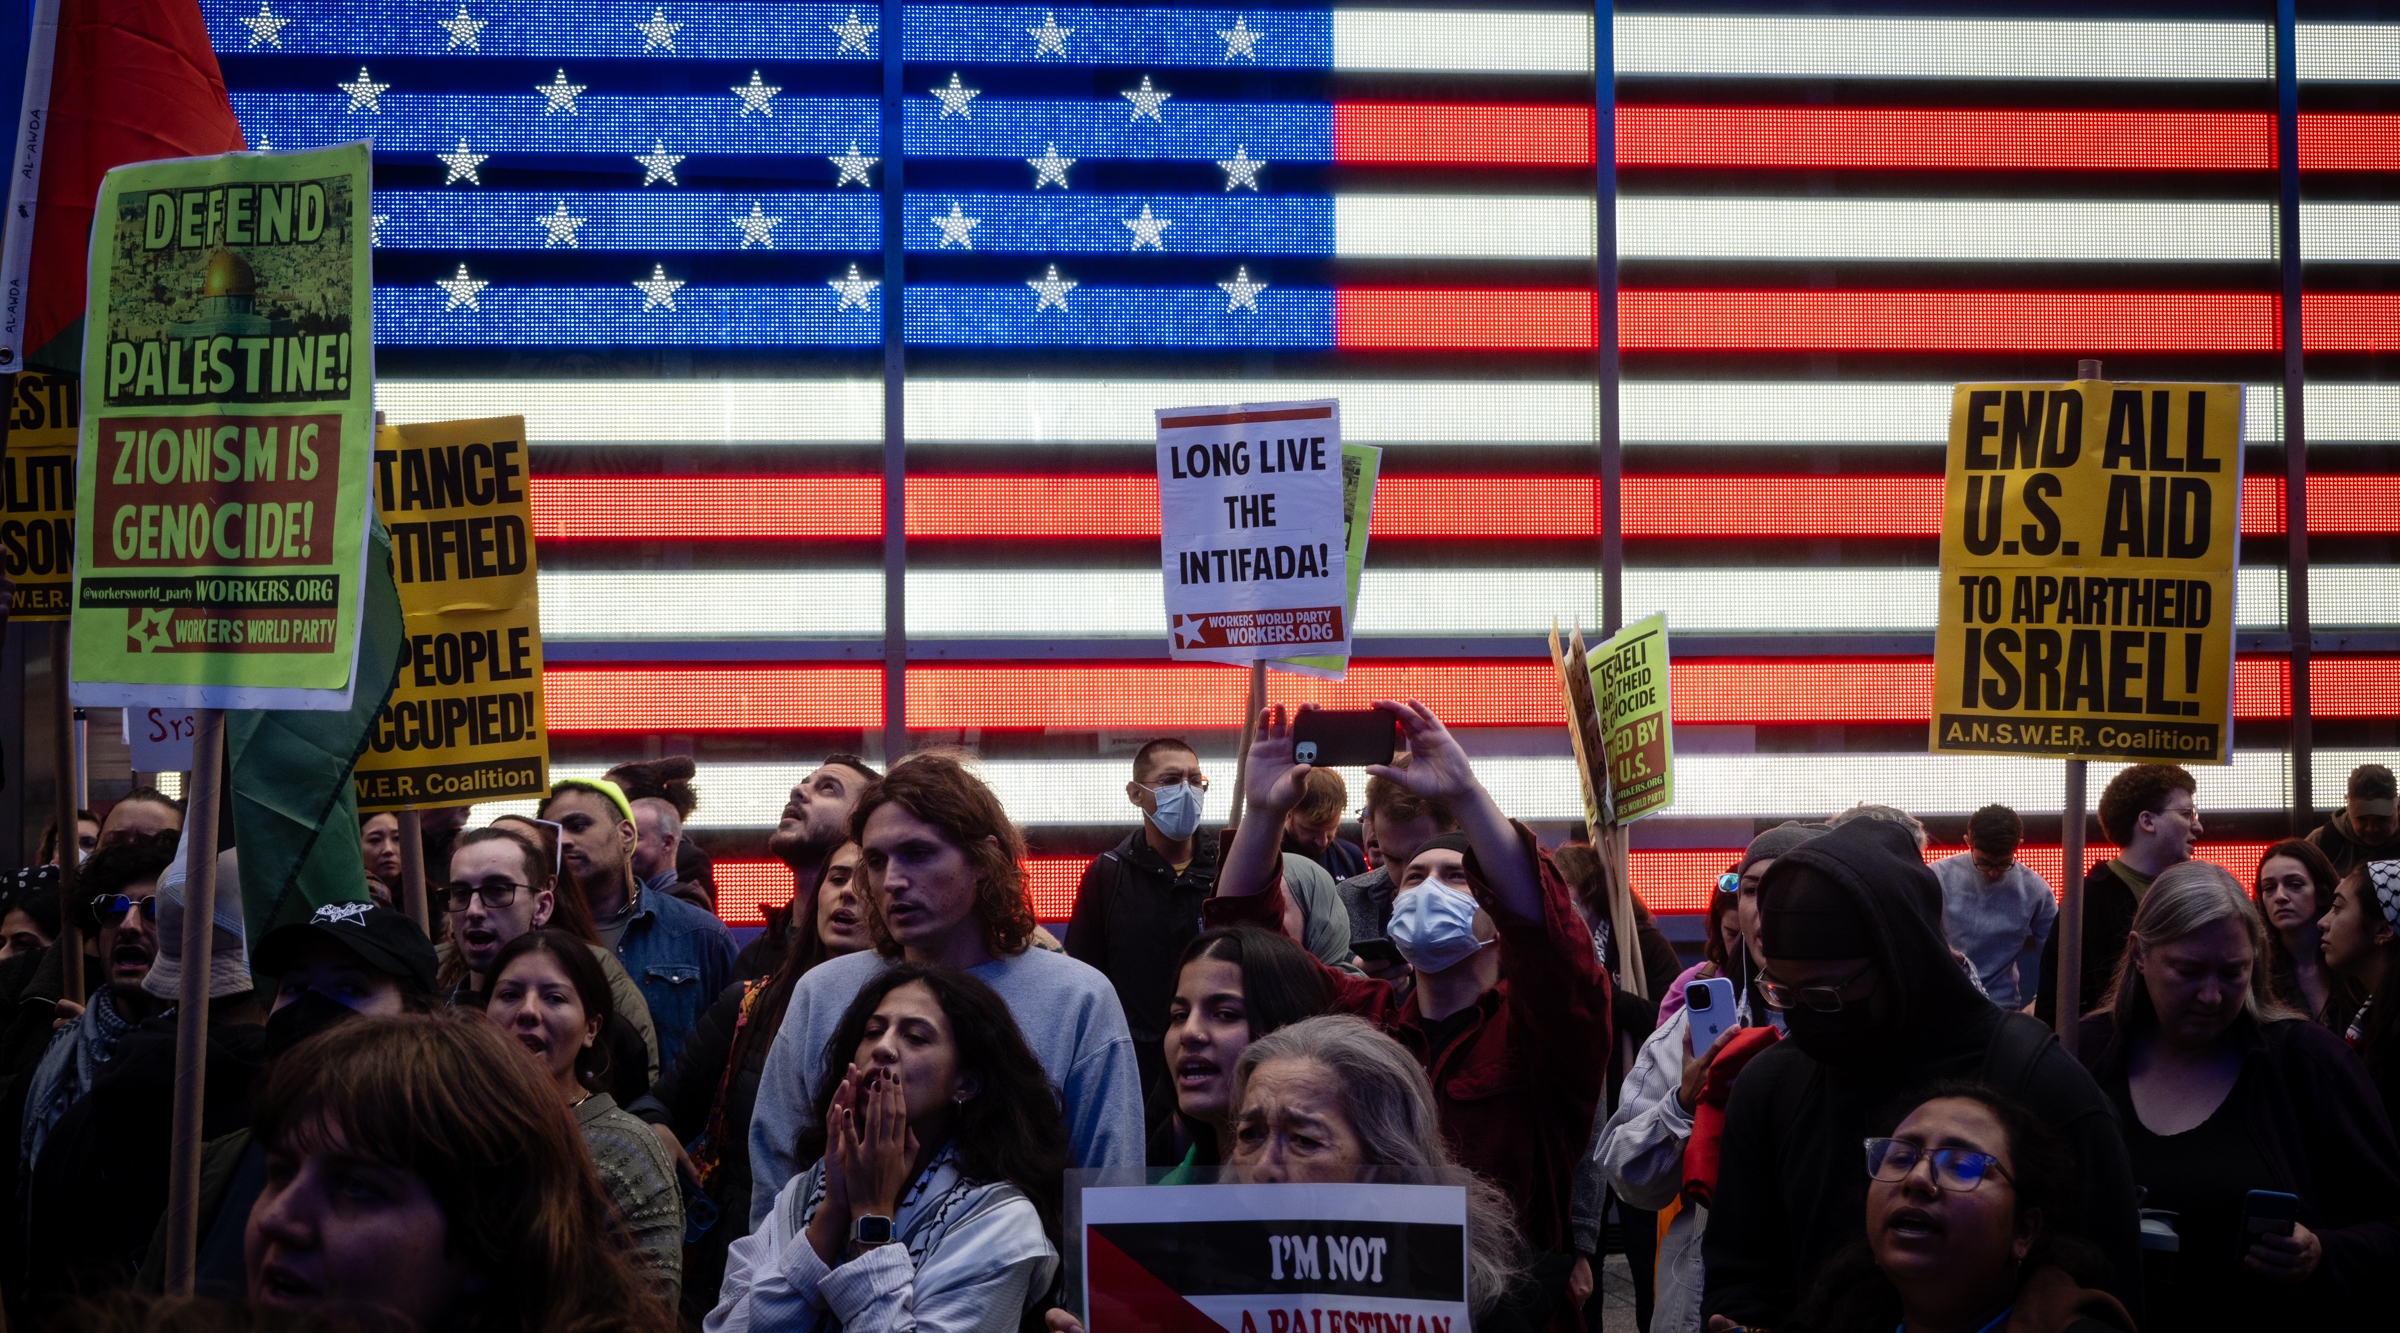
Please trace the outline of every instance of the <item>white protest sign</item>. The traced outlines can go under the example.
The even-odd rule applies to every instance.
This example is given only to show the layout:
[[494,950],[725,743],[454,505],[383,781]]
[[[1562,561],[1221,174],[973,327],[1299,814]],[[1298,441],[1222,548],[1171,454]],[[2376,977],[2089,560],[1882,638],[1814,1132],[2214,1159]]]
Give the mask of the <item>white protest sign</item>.
[[1346,539],[1339,401],[1327,400],[1157,410],[1156,416],[1164,589],[1173,659],[1245,664],[1255,659],[1349,655],[1351,630],[1346,612]]
[[124,736],[131,755],[131,769],[138,772],[188,772],[191,768],[192,745],[196,729],[196,710],[169,706],[136,706],[126,706],[122,712]]

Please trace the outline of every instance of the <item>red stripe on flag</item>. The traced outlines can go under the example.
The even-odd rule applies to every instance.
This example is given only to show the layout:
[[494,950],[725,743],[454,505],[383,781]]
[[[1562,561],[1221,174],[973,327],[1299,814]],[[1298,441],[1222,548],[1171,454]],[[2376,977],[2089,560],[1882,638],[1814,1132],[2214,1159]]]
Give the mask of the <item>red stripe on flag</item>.
[[1336,103],[1333,109],[1334,158],[1337,162],[1480,165],[1589,165],[1594,159],[1594,111],[1583,105],[1404,104]]
[[1388,349],[1573,350],[1593,348],[1596,341],[1596,303],[1591,291],[1547,289],[1499,290],[1343,289],[1335,291],[1335,343],[1343,348]]
[[[2268,352],[2278,349],[2277,297],[2269,292],[2155,293],[1966,291],[1766,291],[1641,289],[1620,293],[1621,346],[1630,351],[1764,351],[2025,352],[2124,351],[2214,353]],[[2323,293],[2305,296],[2303,313],[2308,350],[2369,352],[2400,348],[2400,295]]]

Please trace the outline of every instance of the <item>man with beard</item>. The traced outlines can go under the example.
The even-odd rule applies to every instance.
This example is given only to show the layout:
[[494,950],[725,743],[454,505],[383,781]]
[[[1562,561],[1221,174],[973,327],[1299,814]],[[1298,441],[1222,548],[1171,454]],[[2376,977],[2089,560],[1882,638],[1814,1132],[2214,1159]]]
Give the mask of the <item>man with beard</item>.
[[881,776],[856,754],[835,753],[794,786],[766,849],[792,869],[795,895],[786,905],[765,907],[765,930],[742,950],[735,962],[735,975],[747,978],[771,975],[779,969],[793,930],[810,928],[816,919],[815,894],[827,861],[848,839],[850,817],[867,785]]
[[646,891],[632,870],[637,827],[630,804],[615,783],[605,780],[557,782],[538,813],[560,825],[564,882],[561,893],[581,893],[603,945],[614,952],[643,994],[657,1035],[661,1068],[671,1066],[677,1049],[702,1012],[732,978],[736,950],[729,931],[713,914],[669,894]]
[[2142,1275],[2135,1187],[2114,1109],[2091,1077],[2037,1019],[1996,1008],[1973,988],[1941,933],[1942,890],[1905,828],[1882,820],[1861,818],[1787,851],[1761,879],[1762,997],[1784,1017],[1790,1035],[1751,1060],[1733,1086],[1720,1141],[1716,1189],[1702,1244],[1706,1279],[1703,1315],[1747,1327],[1780,1327],[1830,1258],[1860,1236],[1868,1183],[1858,1148],[1896,1097],[1939,1080],[1972,1079],[2022,1103],[2066,1140],[2075,1153],[2083,1191],[2076,1217],[2049,1219],[2057,1229],[2095,1246],[2115,1268],[2108,1290],[2139,1315]]
[[18,1140],[18,1180],[28,1180],[48,1135],[71,1106],[89,1091],[95,1071],[113,1057],[123,1036],[164,1006],[142,987],[160,948],[155,903],[158,879],[171,864],[179,834],[168,832],[107,840],[81,870],[79,891],[91,895],[81,907],[94,948],[87,959],[87,974],[98,982],[87,1006],[60,999],[57,1010],[73,1017],[50,1039],[27,1085]]

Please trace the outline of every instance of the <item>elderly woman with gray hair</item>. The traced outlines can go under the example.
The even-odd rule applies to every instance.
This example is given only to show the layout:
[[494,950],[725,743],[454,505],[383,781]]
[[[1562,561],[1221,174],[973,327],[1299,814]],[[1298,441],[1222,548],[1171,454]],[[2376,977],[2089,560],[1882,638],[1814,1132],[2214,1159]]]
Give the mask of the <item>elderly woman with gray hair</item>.
[[2390,1272],[2400,1261],[2400,1147],[2364,1067],[2336,1034],[2279,1005],[2268,990],[2266,930],[2238,880],[2219,866],[2196,859],[2164,870],[2140,902],[2111,993],[2080,1025],[2082,1061],[2117,1105],[2137,1183],[2147,1188],[2147,1207],[2173,1213],[2181,1244],[2170,1271],[2147,1272],[2145,1326],[2181,1330],[2346,1326],[2385,1310]]

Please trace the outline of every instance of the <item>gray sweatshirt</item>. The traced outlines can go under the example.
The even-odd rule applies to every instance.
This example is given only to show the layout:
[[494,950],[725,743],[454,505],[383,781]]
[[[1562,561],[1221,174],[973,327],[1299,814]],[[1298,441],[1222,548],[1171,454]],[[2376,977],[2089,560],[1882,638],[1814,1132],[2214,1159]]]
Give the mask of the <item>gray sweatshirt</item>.
[[[976,967],[971,973],[993,987],[1008,1005],[1032,1051],[1060,1095],[1076,1167],[1141,1167],[1145,1161],[1142,1096],[1133,1045],[1116,992],[1104,974],[1066,955],[1030,947],[1017,955]],[[815,1123],[815,1104],[827,1046],[859,990],[892,962],[869,950],[832,959],[808,971],[797,984],[763,1070],[749,1133],[753,1178],[749,1227],[755,1230],[791,1177],[808,1164],[794,1160],[799,1135]]]
[[1943,931],[1950,945],[1965,955],[1988,998],[2003,1009],[2019,1009],[2032,995],[2038,975],[2042,950],[2058,912],[2049,886],[2021,863],[2013,864],[1998,884],[1987,884],[1967,851],[1934,862],[1931,867],[1944,892]]

